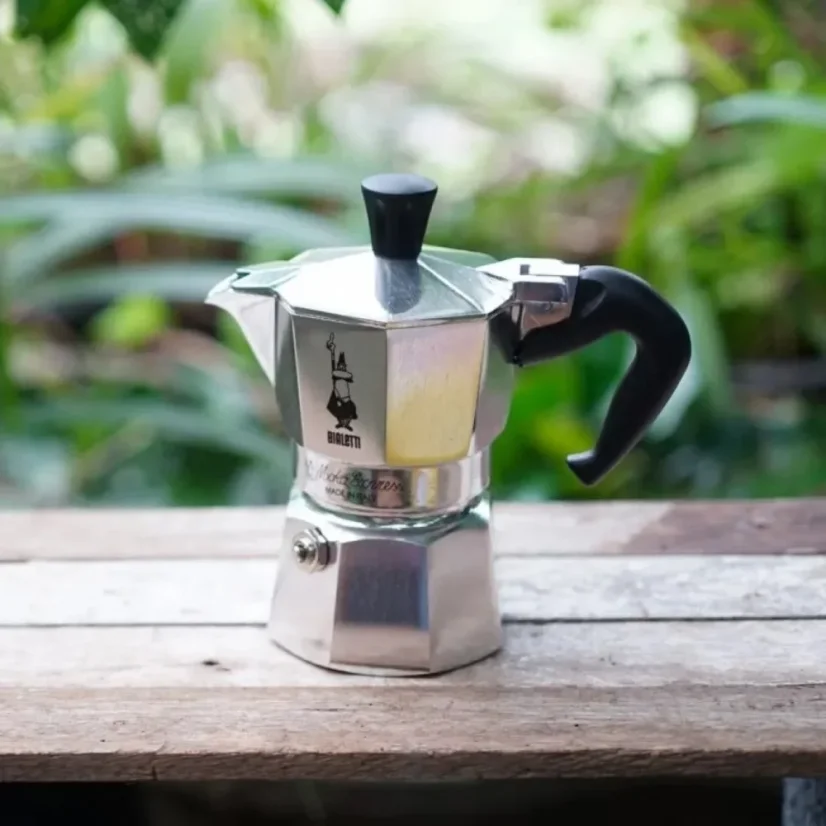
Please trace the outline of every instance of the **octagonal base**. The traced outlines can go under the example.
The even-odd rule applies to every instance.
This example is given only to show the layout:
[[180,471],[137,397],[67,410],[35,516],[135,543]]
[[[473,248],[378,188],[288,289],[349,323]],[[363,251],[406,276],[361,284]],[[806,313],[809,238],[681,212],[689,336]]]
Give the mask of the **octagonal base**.
[[[484,658],[501,648],[502,632],[493,573],[488,501],[482,501],[463,515],[420,524],[378,528],[366,521],[342,517],[320,509],[299,494],[289,504],[269,627],[270,639],[292,654],[325,668],[353,673],[390,676],[415,676],[445,672]],[[329,543],[328,565],[319,571],[300,565],[291,551],[294,537],[307,529],[319,530]]]

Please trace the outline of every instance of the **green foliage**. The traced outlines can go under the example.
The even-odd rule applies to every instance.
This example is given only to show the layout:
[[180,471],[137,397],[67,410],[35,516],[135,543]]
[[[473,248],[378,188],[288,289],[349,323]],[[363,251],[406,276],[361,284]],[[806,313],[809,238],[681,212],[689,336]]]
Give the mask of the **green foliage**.
[[6,281],[12,286],[23,281],[28,285],[62,262],[132,230],[173,231],[193,237],[230,239],[241,242],[252,242],[263,239],[279,243],[295,252],[307,247],[346,245],[353,237],[344,229],[325,218],[291,207],[209,195],[169,194],[160,195],[138,192],[111,191],[107,192],[68,192],[57,194],[23,195],[0,199],[0,226],[33,222],[50,221],[36,234],[25,237],[9,248],[6,260]]
[[209,58],[224,26],[234,11],[233,3],[228,0],[188,0],[176,24],[169,32],[165,51],[166,67],[164,79],[166,98],[170,103],[183,103],[187,101],[197,81],[209,68]]
[[167,30],[184,4],[184,0],[155,0],[150,3],[133,0],[100,0],[102,4],[124,27],[129,36],[130,42],[135,51],[149,61],[153,59],[159,50]]
[[[15,504],[109,503],[200,504],[284,501],[292,462],[271,393],[235,322],[202,304],[208,289],[242,262],[281,259],[311,247],[359,244],[367,240],[358,181],[379,167],[409,167],[407,148],[388,144],[363,158],[341,145],[318,92],[295,70],[295,46],[276,0],[116,0],[52,3],[18,0],[15,42],[0,50],[0,167],[4,185],[0,214],[0,502]],[[520,371],[507,428],[494,446],[493,491],[498,498],[795,496],[824,491],[826,320],[826,76],[810,25],[802,33],[766,3],[711,4],[681,16],[680,33],[691,59],[690,90],[700,107],[697,123],[685,142],[635,144],[615,126],[615,112],[632,109],[653,88],[614,77],[610,106],[597,119],[575,112],[580,141],[596,146],[594,155],[574,177],[542,171],[505,175],[455,204],[440,198],[428,240],[435,245],[490,253],[610,261],[645,276],[679,307],[691,328],[695,357],[684,381],[641,445],[599,486],[584,490],[565,467],[565,456],[593,445],[613,389],[632,356],[633,343],[613,336],[570,358]],[[471,61],[430,78],[423,67],[411,73],[404,44],[371,47],[342,85],[407,84],[411,97],[464,116],[516,146],[528,128],[560,116],[557,104],[534,84]],[[289,149],[260,150],[242,117],[233,119],[210,85],[231,63],[243,65],[266,85],[260,106],[286,120],[295,138]],[[129,51],[89,46],[89,26],[109,14],[127,33]],[[574,32],[595,3],[558,3],[546,24],[559,32]],[[159,90],[161,115],[141,127],[136,94],[141,76]],[[608,238],[584,253],[569,230],[592,217]],[[343,1],[321,0],[338,15]]]
[[144,346],[156,339],[169,328],[171,320],[171,312],[167,303],[158,296],[152,295],[130,294],[110,305],[94,319],[91,330],[93,339],[103,344],[134,348]]
[[[214,31],[213,21],[220,15],[230,13],[233,7],[232,0],[17,0],[15,34],[22,38],[35,38],[48,46],[66,36],[83,7],[99,4],[123,25],[133,50],[147,60],[152,60],[158,55],[168,31],[179,16],[186,17],[177,28],[177,38],[182,44],[180,48],[172,49],[176,62],[170,73],[169,89],[173,100],[181,100],[181,90],[186,87],[185,77],[196,72],[210,43],[202,36]],[[261,15],[272,15],[267,0],[248,0]],[[345,0],[321,0],[335,14],[341,14]]]
[[[148,3],[141,0],[96,0],[123,25],[132,46],[138,54],[149,60],[155,57],[167,30],[183,4],[185,0],[154,0]],[[91,4],[94,0],[17,0],[16,34],[23,38],[37,38],[46,45],[52,44],[67,34],[80,11],[86,6]]]
[[17,0],[16,19],[16,34],[22,38],[35,37],[41,40],[44,44],[49,45],[62,37],[69,28],[87,0],[61,0],[57,3],[52,0]]
[[761,123],[765,122],[789,125],[812,126],[826,130],[826,100],[820,97],[761,92],[751,92],[731,97],[708,106],[705,113],[707,122],[712,126],[723,127],[751,123]]
[[326,6],[332,10],[336,14],[340,14],[342,11],[345,4],[345,0],[323,0]]

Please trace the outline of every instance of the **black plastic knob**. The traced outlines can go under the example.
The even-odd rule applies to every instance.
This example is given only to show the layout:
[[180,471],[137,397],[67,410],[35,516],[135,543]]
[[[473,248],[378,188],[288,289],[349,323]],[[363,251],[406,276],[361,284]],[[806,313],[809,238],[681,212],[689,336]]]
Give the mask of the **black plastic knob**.
[[415,260],[420,255],[431,211],[437,192],[437,186],[433,181],[417,175],[389,173],[369,177],[361,183],[370,231],[372,248],[375,255],[382,258],[400,260]]

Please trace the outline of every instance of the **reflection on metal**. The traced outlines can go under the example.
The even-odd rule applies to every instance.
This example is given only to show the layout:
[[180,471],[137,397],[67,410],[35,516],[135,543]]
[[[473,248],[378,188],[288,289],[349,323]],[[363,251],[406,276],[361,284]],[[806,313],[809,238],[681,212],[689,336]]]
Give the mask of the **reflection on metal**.
[[482,450],[460,461],[431,466],[398,468],[385,466],[365,467],[332,460],[326,456],[299,447],[297,458],[296,488],[321,507],[352,515],[391,518],[415,518],[460,512],[468,507],[484,493],[489,483],[489,450]]

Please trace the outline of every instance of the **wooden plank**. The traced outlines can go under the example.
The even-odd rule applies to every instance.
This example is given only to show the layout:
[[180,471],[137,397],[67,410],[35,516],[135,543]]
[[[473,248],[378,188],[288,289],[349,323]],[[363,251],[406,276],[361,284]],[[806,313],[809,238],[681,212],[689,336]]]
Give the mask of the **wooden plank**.
[[209,780],[220,779],[435,780],[474,780],[494,778],[699,775],[736,776],[802,776],[826,773],[826,693],[821,685],[722,687],[715,689],[686,685],[630,689],[481,686],[457,691],[435,680],[432,690],[400,684],[368,690],[361,686],[224,689],[170,689],[82,690],[1,689],[0,702],[3,713],[0,735],[0,780]]
[[826,557],[826,507],[821,499],[746,503],[614,503],[603,505],[497,506],[497,574],[506,622],[506,647],[497,657],[436,679],[394,680],[335,674],[300,662],[270,644],[263,629],[276,570],[282,509],[87,512],[47,511],[0,514],[0,653],[0,780],[226,779],[429,780],[489,778],[698,775],[756,776],[811,775],[826,771]]
[[[668,556],[664,557],[504,557],[495,562],[502,610],[509,621],[655,620],[674,619],[808,618],[826,617],[826,557],[791,556],[766,557]],[[258,559],[190,560],[46,561],[4,564],[0,570],[0,626],[28,626],[140,624],[262,624],[266,622],[278,562]]]
[[[599,554],[826,554],[826,499],[809,499],[742,502],[654,502],[562,503],[543,505],[499,503],[494,507],[497,549],[500,555]],[[283,508],[265,508],[138,510],[54,510],[0,512],[0,560],[46,559],[271,557],[277,554],[283,522]]]
[[257,628],[106,628],[8,629],[0,631],[0,779],[17,781],[191,779],[454,780],[488,778],[635,776],[674,774],[761,776],[826,772],[826,700],[823,652],[826,621],[732,623],[660,623],[573,624],[509,627],[503,654],[437,679],[389,680],[335,674],[298,662],[268,643]]
[[0,629],[0,689],[102,690],[114,699],[121,689],[275,689],[295,687],[344,688],[364,686],[366,690],[388,687],[425,691],[474,687],[557,689],[561,688],[608,689],[695,685],[708,687],[711,697],[718,688],[745,685],[769,686],[826,684],[826,620],[737,622],[581,623],[506,626],[506,643],[499,655],[435,679],[403,680],[338,674],[301,662],[272,644],[260,627],[89,627]]

